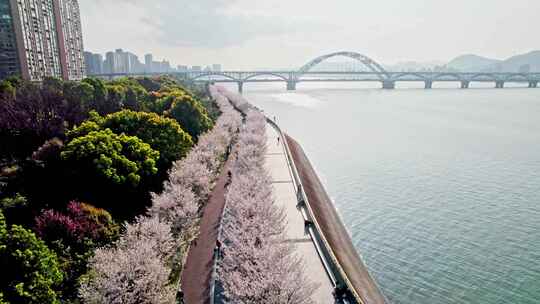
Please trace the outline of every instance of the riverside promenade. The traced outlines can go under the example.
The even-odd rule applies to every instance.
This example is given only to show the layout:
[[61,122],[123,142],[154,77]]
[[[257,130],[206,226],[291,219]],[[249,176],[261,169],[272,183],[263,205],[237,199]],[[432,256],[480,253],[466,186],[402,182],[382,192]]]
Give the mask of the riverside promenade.
[[286,232],[287,240],[296,245],[296,252],[303,260],[306,267],[305,272],[308,278],[319,287],[312,296],[314,303],[328,304],[335,303],[333,293],[334,287],[326,272],[315,246],[309,235],[306,232],[304,219],[302,213],[297,207],[297,198],[291,170],[288,163],[283,143],[281,137],[278,143],[279,134],[271,125],[267,124],[267,153],[265,159],[265,165],[272,179],[273,189],[275,204],[285,210],[287,223],[286,228]]

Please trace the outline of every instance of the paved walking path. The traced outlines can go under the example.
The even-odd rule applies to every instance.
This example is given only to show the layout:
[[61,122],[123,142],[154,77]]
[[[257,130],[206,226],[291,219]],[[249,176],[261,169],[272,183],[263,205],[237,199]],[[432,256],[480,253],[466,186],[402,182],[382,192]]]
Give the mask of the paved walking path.
[[310,280],[320,285],[319,289],[311,296],[315,303],[328,304],[334,303],[333,291],[333,287],[327,275],[313,243],[305,230],[304,220],[300,211],[296,208],[297,200],[291,173],[287,161],[283,145],[277,139],[279,135],[271,125],[267,125],[267,132],[268,148],[266,156],[266,167],[272,178],[276,204],[285,208],[287,223],[286,229],[287,239],[296,244],[298,255],[303,258],[306,265],[306,273]]
[[229,166],[229,160],[223,168],[209,199],[208,204],[204,207],[200,227],[200,233],[197,241],[191,245],[181,279],[184,296],[184,302],[187,304],[205,304],[210,302],[210,283],[214,258],[214,249],[216,245],[220,221],[225,203],[225,185],[228,179],[227,173]]

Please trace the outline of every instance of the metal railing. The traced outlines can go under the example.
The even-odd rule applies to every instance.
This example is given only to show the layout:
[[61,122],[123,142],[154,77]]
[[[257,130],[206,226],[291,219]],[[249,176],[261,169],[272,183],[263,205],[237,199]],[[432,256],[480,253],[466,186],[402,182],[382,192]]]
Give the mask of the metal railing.
[[355,303],[364,304],[362,300],[353,288],[351,283],[346,276],[345,272],[341,267],[329,243],[326,239],[310,205],[307,195],[304,190],[301,179],[295,164],[286,138],[284,133],[274,120],[266,117],[267,122],[278,132],[284,147],[288,165],[293,177],[293,183],[295,187],[298,205],[305,220],[306,226],[318,254],[329,278],[333,285],[336,294],[340,293],[340,289],[346,286],[352,295],[352,299],[342,298],[345,303]]

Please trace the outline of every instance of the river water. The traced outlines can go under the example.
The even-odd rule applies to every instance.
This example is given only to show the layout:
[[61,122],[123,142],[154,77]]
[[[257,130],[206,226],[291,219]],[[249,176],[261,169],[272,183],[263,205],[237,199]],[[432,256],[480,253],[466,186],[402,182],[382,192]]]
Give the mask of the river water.
[[496,304],[511,303],[540,304],[540,89],[512,88],[505,89],[481,88],[463,90],[454,88],[382,90],[331,84],[307,87],[302,85],[293,93],[285,91],[283,85],[250,85],[245,86],[245,96],[277,121],[285,130],[302,144],[331,196],[368,268],[391,303],[416,304],[477,303]]

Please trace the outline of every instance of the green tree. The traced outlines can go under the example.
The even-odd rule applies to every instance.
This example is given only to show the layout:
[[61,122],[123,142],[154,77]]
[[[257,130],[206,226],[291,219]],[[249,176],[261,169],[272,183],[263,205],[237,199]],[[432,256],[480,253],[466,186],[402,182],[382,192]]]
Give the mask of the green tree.
[[158,108],[164,109],[164,115],[173,118],[181,125],[181,127],[185,130],[195,139],[201,134],[212,128],[213,124],[212,120],[208,117],[208,113],[201,103],[191,95],[185,91],[179,90],[175,90],[170,93],[169,96],[162,98],[158,101]]
[[94,98],[94,87],[86,82],[80,82],[70,81],[68,82],[64,82],[63,87],[64,97],[66,101],[66,119],[69,123],[71,125],[77,124],[87,118],[88,112],[92,107],[92,105]]
[[86,135],[91,132],[106,129],[110,129],[117,134],[124,134],[137,137],[149,145],[160,153],[160,157],[158,162],[161,168],[169,166],[172,162],[185,156],[193,144],[191,136],[183,130],[176,120],[164,117],[154,113],[141,112],[137,112],[129,110],[125,110],[102,117],[95,112],[90,112],[90,119],[68,132],[68,138],[72,139],[78,137]]
[[90,85],[93,89],[93,98],[90,104],[90,108],[96,110],[98,113],[103,114],[109,113],[109,107],[107,103],[107,99],[108,93],[104,81],[96,78],[85,78],[82,82]]
[[107,107],[105,107],[104,111],[99,114],[107,114],[116,112],[123,108],[124,106],[126,95],[126,89],[124,86],[115,84],[106,84],[107,93]]
[[101,125],[104,128],[108,128],[118,134],[124,133],[128,135],[138,137],[160,153],[160,164],[168,166],[174,161],[185,156],[193,144],[191,136],[183,130],[179,124],[173,119],[163,117],[154,113],[138,112],[125,110],[106,116]]
[[149,145],[138,138],[124,134],[118,135],[109,129],[93,131],[83,136],[75,138],[68,143],[61,154],[62,159],[68,162],[74,168],[79,168],[78,172],[83,175],[90,174],[95,174],[115,184],[122,185],[130,185],[134,187],[138,186],[142,178],[151,176],[156,174],[158,170],[156,166],[156,162],[159,157],[159,152],[152,149]]
[[62,283],[63,275],[59,267],[56,255],[33,233],[15,224],[8,229],[2,212],[0,212],[0,269],[2,269],[2,274],[0,277],[0,293],[2,296],[1,301],[5,303],[23,303],[36,304],[49,303],[53,304],[60,303],[58,299],[57,288]]
[[132,110],[138,111],[144,108],[144,106],[148,99],[149,95],[147,90],[135,79],[126,77],[112,81],[111,84],[123,87],[125,90],[124,108]]

